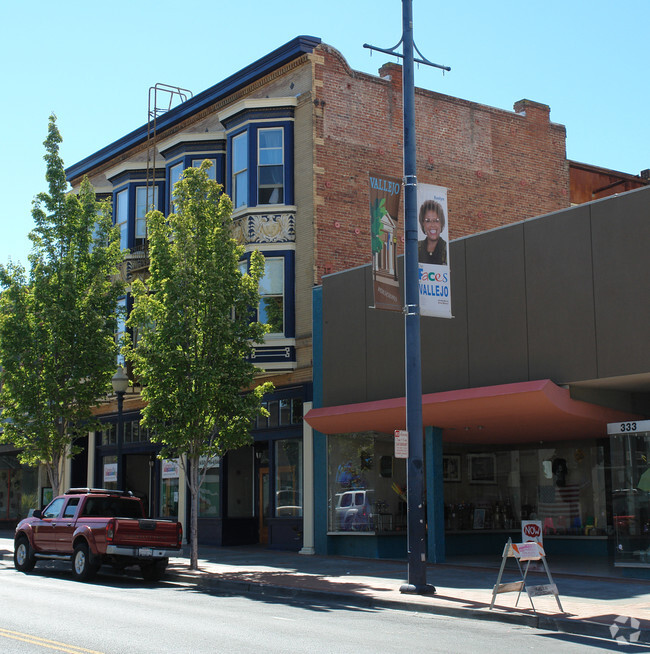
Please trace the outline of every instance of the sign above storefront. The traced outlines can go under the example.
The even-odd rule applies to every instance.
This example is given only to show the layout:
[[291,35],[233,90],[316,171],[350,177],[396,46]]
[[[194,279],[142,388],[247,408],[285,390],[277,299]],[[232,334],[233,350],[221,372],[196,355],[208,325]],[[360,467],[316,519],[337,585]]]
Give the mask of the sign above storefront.
[[650,420],[644,420],[640,421],[634,421],[610,423],[607,426],[607,431],[608,435],[612,435],[632,433],[650,432]]
[[409,454],[408,443],[408,431],[402,430],[394,430],[395,442],[395,458],[399,458],[408,459]]

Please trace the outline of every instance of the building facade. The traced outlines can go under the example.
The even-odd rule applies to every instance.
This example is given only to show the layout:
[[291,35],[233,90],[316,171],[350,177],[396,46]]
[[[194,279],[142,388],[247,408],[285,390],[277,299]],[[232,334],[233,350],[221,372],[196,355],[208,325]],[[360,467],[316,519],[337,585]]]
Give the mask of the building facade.
[[[311,36],[292,40],[233,75],[161,114],[150,109],[148,122],[68,168],[66,175],[75,190],[86,175],[100,196],[110,197],[126,254],[122,272],[126,281],[146,274],[148,264],[145,213],[152,204],[165,213],[172,210],[172,188],[184,169],[211,159],[213,176],[233,199],[236,236],[249,252],[258,248],[267,259],[259,316],[273,327],[263,343],[256,344],[254,356],[261,378],[273,380],[277,391],[267,399],[270,418],[259,420],[252,431],[252,444],[212,463],[201,498],[200,539],[205,542],[227,544],[259,542],[275,547],[314,550],[311,427],[303,418],[313,402],[312,290],[327,274],[366,264],[370,260],[367,182],[371,170],[402,177],[402,67],[386,63],[376,76],[352,70],[336,49]],[[571,206],[571,163],[565,157],[565,128],[549,121],[549,106],[527,100],[516,102],[513,111],[502,110],[417,88],[418,180],[448,187],[453,239]],[[178,464],[157,459],[159,449],[138,423],[142,402],[137,384],[130,387],[124,399],[125,439],[121,455],[127,485],[145,499],[151,515],[187,518],[187,494]],[[85,454],[66,473],[75,483],[109,487],[114,484],[118,453],[116,432],[117,406],[115,397],[106,397],[97,411],[106,428],[89,436]],[[396,253],[403,251],[399,215],[395,235]],[[120,302],[127,313],[132,302],[128,293]],[[628,175],[639,186],[646,182]],[[593,178],[586,174],[586,189]]]
[[[650,355],[646,325],[650,317],[650,277],[647,273],[647,250],[650,240],[650,189],[641,189],[452,241],[450,250],[453,320],[421,317],[423,409],[429,561],[444,561],[445,552],[499,555],[508,537],[521,541],[521,520],[540,521],[547,552],[613,559],[623,573],[650,572],[650,519],[648,514],[650,465]],[[373,556],[406,555],[406,460],[395,458],[393,430],[405,430],[404,317],[393,312],[373,310],[370,266],[326,276],[315,294],[314,347],[319,354],[315,368],[315,408],[306,415],[315,432],[316,552]]]

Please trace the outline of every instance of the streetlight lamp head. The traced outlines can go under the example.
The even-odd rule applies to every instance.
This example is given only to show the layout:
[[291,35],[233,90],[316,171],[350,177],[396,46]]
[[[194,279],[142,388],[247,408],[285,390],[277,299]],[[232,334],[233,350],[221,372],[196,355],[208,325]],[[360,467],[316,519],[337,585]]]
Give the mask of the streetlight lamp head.
[[116,373],[113,375],[111,380],[112,384],[113,390],[116,394],[121,394],[125,393],[128,387],[129,383],[129,379],[127,374],[122,366],[118,366]]

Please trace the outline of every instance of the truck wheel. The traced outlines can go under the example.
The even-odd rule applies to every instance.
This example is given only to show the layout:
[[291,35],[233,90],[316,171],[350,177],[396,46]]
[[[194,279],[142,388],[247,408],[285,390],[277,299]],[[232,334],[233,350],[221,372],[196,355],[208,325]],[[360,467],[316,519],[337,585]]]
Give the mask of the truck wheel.
[[75,546],[72,561],[72,572],[76,580],[85,582],[91,580],[96,574],[99,566],[98,566],[93,562],[86,543],[80,543]]
[[34,554],[28,539],[26,536],[22,536],[15,542],[14,555],[14,565],[17,570],[25,573],[30,572],[34,568],[36,561]]
[[142,575],[145,581],[152,582],[158,581],[164,576],[168,562],[167,557],[154,562],[140,564],[140,567]]

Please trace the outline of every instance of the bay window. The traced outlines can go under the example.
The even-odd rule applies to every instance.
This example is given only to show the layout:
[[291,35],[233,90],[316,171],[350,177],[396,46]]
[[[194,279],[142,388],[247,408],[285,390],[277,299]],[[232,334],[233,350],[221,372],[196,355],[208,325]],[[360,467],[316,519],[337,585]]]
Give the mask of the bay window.
[[169,172],[169,202],[168,204],[170,213],[175,211],[173,200],[174,186],[179,181],[181,176],[184,169],[183,161],[170,167]]
[[119,227],[120,237],[120,245],[121,249],[128,249],[128,190],[124,189],[116,194],[115,220],[115,224]]
[[258,204],[282,204],[284,200],[284,161],[283,127],[258,129]]
[[270,334],[284,334],[284,258],[267,258],[265,264],[265,273],[259,285],[260,297],[260,301],[258,313],[258,321],[270,325]]
[[[207,158],[207,160],[211,162],[212,165],[207,169],[207,175],[210,180],[216,181],[217,165],[217,160],[212,158]],[[199,168],[206,159],[202,158],[203,159],[191,159],[191,167]]]
[[248,133],[244,132],[232,138],[232,199],[234,209],[244,206],[248,206]]
[[150,210],[158,208],[158,187],[148,188],[145,186],[137,186],[136,191],[135,222],[135,239],[144,239],[147,237],[146,224],[146,215]]

